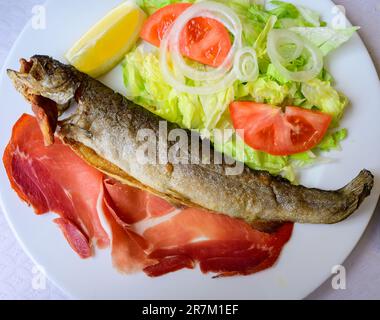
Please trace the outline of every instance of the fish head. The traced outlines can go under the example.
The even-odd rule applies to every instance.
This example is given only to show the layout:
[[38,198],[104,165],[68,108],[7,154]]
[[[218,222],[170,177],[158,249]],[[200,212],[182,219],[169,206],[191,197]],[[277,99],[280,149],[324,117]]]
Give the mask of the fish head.
[[74,97],[77,90],[80,84],[79,76],[74,68],[60,63],[47,56],[35,55],[28,61],[24,59],[20,59],[20,70],[18,71],[8,69],[7,74],[12,81],[16,89],[29,101],[31,96],[41,96],[54,101],[60,106],[67,106]]

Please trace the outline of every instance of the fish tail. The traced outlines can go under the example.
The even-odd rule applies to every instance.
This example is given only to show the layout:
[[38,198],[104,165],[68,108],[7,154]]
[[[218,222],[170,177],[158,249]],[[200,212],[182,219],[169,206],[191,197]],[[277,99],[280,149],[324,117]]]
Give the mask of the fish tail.
[[357,177],[353,179],[350,183],[341,189],[340,188],[340,192],[348,199],[347,203],[348,205],[346,213],[350,214],[356,210],[367,196],[369,195],[374,184],[374,177],[370,171],[366,170],[362,170]]

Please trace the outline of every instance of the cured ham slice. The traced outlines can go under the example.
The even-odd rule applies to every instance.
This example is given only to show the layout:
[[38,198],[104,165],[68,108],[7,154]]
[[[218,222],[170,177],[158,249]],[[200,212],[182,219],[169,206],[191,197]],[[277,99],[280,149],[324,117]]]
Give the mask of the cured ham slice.
[[134,231],[130,226],[140,221],[162,215],[168,213],[175,208],[165,201],[150,194],[113,181],[108,179],[104,181],[104,213],[111,229],[112,235],[112,256],[114,266],[119,270],[125,273],[129,273],[142,270],[156,262],[148,257],[146,252],[149,248],[149,242]]
[[128,185],[118,183],[108,178],[105,182],[106,193],[105,196],[109,195],[108,202],[112,199],[113,209],[117,212],[117,216],[124,222],[128,224],[132,224],[147,218],[152,218],[167,214],[175,208],[166,201],[147,192],[143,192],[138,189],[129,187]]
[[[113,219],[133,240],[116,238],[113,234],[113,249],[114,255],[118,256],[124,253],[124,261],[114,260],[114,265],[120,270],[126,272],[132,269],[133,265],[145,266],[144,271],[147,275],[155,277],[184,268],[194,268],[198,262],[202,272],[206,273],[210,272],[215,273],[219,276],[229,276],[239,274],[245,275],[254,273],[270,267],[275,263],[279,256],[283,247],[290,237],[292,232],[293,224],[289,223],[283,225],[273,233],[264,233],[254,229],[243,221],[234,219],[223,215],[193,208],[176,209],[164,200],[135,188],[121,184],[112,180],[105,180],[105,186],[104,209]],[[129,259],[125,259],[125,253],[130,251],[118,247],[123,240],[133,247],[133,253]],[[156,203],[154,215],[151,209],[150,202]]]
[[109,245],[109,239],[100,222],[97,211],[98,196],[102,189],[103,174],[89,166],[56,137],[53,145],[45,147],[44,140],[37,121],[34,117],[25,114],[18,120],[13,129],[11,140],[6,148],[3,158],[8,177],[13,188],[23,200],[33,207],[37,214],[42,214],[51,211],[59,214],[61,218],[56,221],[73,249],[83,258],[91,256],[91,247],[93,240],[101,249]]
[[194,263],[193,259],[187,256],[169,256],[171,257],[166,257],[162,258],[158,264],[156,264],[149,266],[144,269],[144,271],[148,276],[155,277],[161,276],[168,273],[180,270],[184,268],[193,269],[194,267]]
[[112,255],[113,265],[120,271],[126,273],[131,273],[140,271],[151,264],[152,262],[146,255],[144,250],[147,249],[147,244],[144,239],[143,239],[133,232],[127,229],[116,220],[113,215],[105,213],[108,223],[109,223],[112,235]]
[[82,258],[87,258],[91,256],[91,248],[89,245],[87,237],[72,223],[68,219],[62,218],[58,218],[53,221],[59,226],[59,227],[63,233],[68,242],[75,252]]

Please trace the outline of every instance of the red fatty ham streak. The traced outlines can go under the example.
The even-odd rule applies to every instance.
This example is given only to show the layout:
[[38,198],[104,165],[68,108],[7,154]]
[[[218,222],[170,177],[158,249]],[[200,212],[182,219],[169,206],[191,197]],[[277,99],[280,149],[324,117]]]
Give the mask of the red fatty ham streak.
[[130,273],[143,270],[147,275],[154,277],[185,268],[193,269],[198,262],[202,273],[213,272],[220,276],[229,276],[239,274],[251,274],[270,267],[276,262],[283,247],[291,236],[293,224],[287,223],[270,235],[253,229],[245,222],[222,215],[193,208],[176,209],[166,201],[148,193],[104,178],[102,174],[88,165],[56,137],[54,145],[45,147],[36,119],[28,115],[23,115],[14,126],[11,140],[5,151],[3,159],[9,179],[13,188],[23,200],[32,205],[37,215],[52,211],[57,213],[61,216],[54,221],[62,231],[68,242],[81,258],[86,258],[92,255],[92,241],[100,248],[109,245],[109,239],[100,222],[97,207],[99,195],[103,193],[103,212],[110,226],[112,237],[112,257],[114,266],[122,272]]

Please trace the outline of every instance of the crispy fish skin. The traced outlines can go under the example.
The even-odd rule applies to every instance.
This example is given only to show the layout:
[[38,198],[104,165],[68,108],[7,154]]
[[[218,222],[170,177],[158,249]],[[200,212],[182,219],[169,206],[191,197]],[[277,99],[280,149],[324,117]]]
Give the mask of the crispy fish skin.
[[[343,220],[352,214],[370,193],[374,182],[373,175],[365,169],[346,186],[336,191],[327,191],[292,185],[287,180],[264,171],[256,171],[245,167],[242,174],[234,176],[226,175],[227,164],[214,164],[211,154],[211,164],[205,164],[201,161],[196,164],[143,164],[137,161],[136,151],[144,142],[138,141],[137,134],[140,128],[149,129],[156,134],[158,142],[157,151],[171,147],[173,142],[168,141],[166,146],[159,138],[159,123],[162,119],[143,108],[131,102],[96,80],[78,71],[71,66],[65,65],[46,56],[33,56],[29,62],[22,61],[21,72],[8,70],[8,74],[18,91],[26,97],[33,95],[39,95],[57,102],[60,112],[74,97],[78,103],[78,107],[72,116],[59,122],[59,136],[83,158],[92,165],[123,182],[145,189],[174,202],[190,206],[196,206],[244,220],[252,225],[268,222],[281,222],[288,221],[301,223],[332,224]],[[189,160],[202,160],[192,153],[188,152]],[[178,128],[173,124],[168,122],[168,130]],[[186,132],[190,142],[190,131]]]

